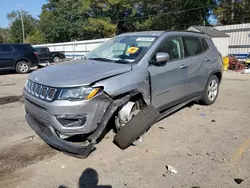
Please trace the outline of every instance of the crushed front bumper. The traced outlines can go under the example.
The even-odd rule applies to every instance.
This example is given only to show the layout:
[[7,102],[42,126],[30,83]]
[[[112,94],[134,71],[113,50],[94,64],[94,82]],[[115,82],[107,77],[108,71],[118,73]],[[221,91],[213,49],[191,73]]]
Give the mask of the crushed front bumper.
[[[40,111],[37,113],[31,112],[32,109],[28,109],[27,106],[27,100],[25,104],[26,112],[26,120],[30,126],[38,136],[53,148],[64,152],[77,157],[84,158],[88,157],[89,153],[94,149],[94,145],[99,141],[99,139],[104,131],[108,122],[116,110],[122,105],[127,102],[134,93],[131,93],[131,94],[124,97],[120,99],[115,100],[111,102],[109,100],[107,107],[104,111],[101,117],[99,117],[100,121],[97,122],[97,125],[95,130],[88,136],[87,140],[87,144],[82,145],[78,145],[63,139],[58,136],[57,131],[54,126],[52,126],[48,120],[47,122],[45,118],[41,119],[38,114]],[[32,106],[35,107],[34,103]],[[80,131],[79,134],[81,134]]]
[[97,127],[99,122],[100,122],[102,117],[108,106],[112,101],[105,93],[101,93],[97,96],[91,100],[77,101],[60,100],[56,100],[52,102],[48,102],[35,97],[24,91],[24,100],[25,108],[26,112],[36,119],[41,123],[47,126],[51,126],[59,133],[66,136],[70,136],[82,134],[87,134],[93,132]]
[[83,158],[86,158],[89,154],[93,148],[93,147],[95,144],[94,142],[89,144],[85,146],[80,146],[64,140],[58,137],[58,136],[52,126],[46,126],[40,123],[31,116],[32,115],[26,114],[25,119],[26,117],[26,120],[30,126],[39,137],[43,140],[49,145],[54,148],[60,151],[66,152],[73,155],[79,156]]

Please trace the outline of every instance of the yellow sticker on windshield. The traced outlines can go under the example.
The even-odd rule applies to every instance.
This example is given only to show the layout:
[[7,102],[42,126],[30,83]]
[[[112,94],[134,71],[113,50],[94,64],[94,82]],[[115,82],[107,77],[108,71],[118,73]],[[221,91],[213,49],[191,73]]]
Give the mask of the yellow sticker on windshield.
[[136,53],[139,49],[138,47],[130,47],[126,52],[130,54],[132,54]]

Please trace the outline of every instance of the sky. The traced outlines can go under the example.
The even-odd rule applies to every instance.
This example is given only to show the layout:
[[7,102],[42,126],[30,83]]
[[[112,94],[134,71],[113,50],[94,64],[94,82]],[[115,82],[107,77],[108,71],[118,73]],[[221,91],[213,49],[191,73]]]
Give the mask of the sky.
[[33,17],[38,18],[38,15],[40,15],[42,5],[46,3],[46,0],[0,0],[0,27],[8,27],[9,23],[8,24],[7,13],[9,13],[13,10],[17,10],[21,8],[31,14]]

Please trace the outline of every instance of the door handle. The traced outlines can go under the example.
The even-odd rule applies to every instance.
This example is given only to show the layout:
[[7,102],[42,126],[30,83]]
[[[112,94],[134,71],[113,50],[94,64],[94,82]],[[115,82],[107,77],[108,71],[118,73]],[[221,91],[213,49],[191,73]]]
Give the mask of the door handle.
[[205,62],[210,62],[211,60],[207,58],[206,57]]
[[183,64],[180,66],[180,69],[184,69],[188,67],[187,65]]

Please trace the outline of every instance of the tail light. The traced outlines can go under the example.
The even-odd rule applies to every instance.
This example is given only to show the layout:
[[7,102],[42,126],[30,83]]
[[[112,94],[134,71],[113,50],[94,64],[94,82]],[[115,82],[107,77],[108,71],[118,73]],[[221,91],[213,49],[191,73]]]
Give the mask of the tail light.
[[34,52],[34,54],[37,58],[38,55],[38,52]]

